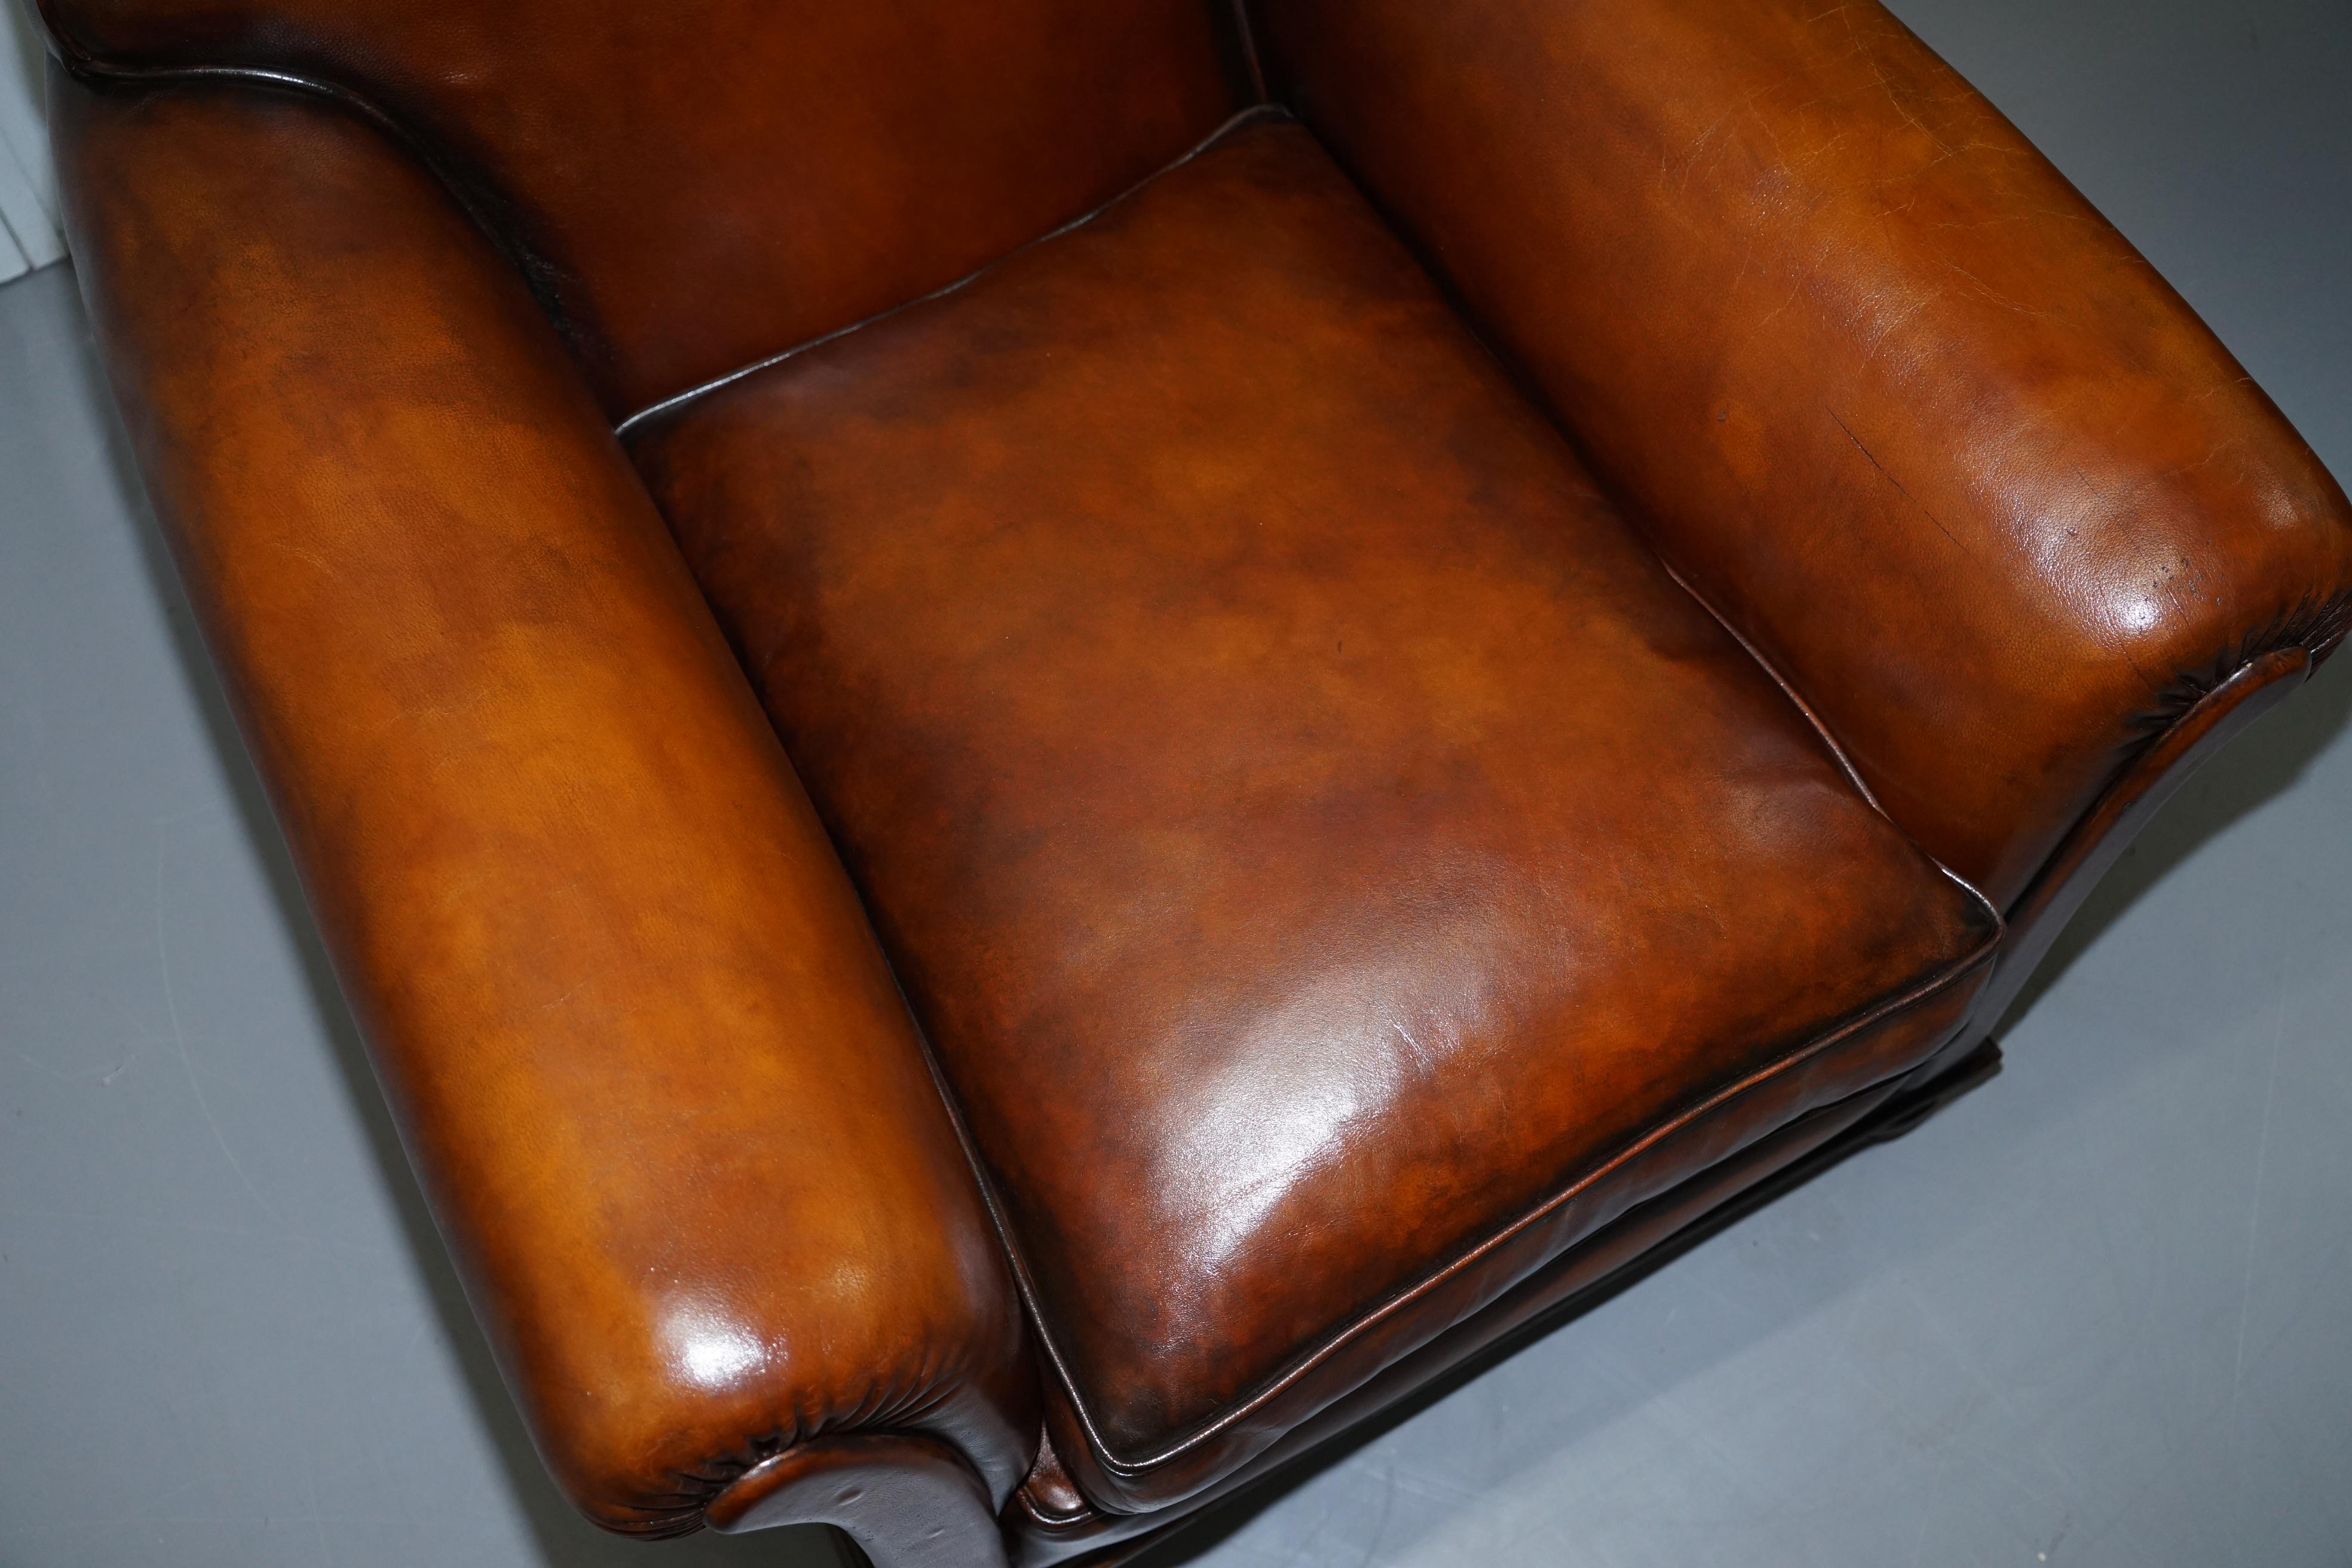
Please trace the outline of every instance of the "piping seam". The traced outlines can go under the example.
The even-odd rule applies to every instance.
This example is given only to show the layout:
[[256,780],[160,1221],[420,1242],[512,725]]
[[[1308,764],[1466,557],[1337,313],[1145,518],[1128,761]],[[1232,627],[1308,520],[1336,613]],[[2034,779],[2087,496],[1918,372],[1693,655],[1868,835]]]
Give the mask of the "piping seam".
[[1030,1307],[1040,1344],[1070,1397],[1070,1406],[1097,1461],[1110,1473],[1127,1479],[1141,1478],[1246,1418],[1374,1325],[1498,1249],[1635,1158],[1717,1110],[1863,1031],[1901,1015],[1969,974],[1986,970],[2001,947],[2007,930],[2000,911],[1977,889],[1941,866],[1937,868],[1979,908],[1991,927],[1985,941],[1926,980],[1862,1012],[1674,1115],[1662,1118],[1645,1132],[1576,1180],[1557,1190],[1456,1257],[1357,1317],[1260,1384],[1256,1391],[1149,1455],[1122,1459],[1109,1449],[1037,1303],[1023,1257],[1005,1236],[1016,1281]]
[[266,68],[206,65],[128,66],[104,61],[72,38],[48,16],[47,0],[38,0],[49,50],[68,74],[79,81],[123,86],[165,86],[182,82],[234,84],[320,99],[351,114],[384,136],[414,160],[489,246],[513,269],[561,342],[575,358],[583,357],[579,335],[555,284],[561,272],[496,213],[503,193],[472,188],[454,173],[450,162],[426,138],[365,96],[340,84]]
[[1231,9],[1237,38],[1252,91],[1260,104],[1269,100],[1267,82],[1250,11],[1250,0],[1231,0]]
[[1809,722],[1853,787],[1871,808],[1892,824],[1894,820],[1864,779],[1844,749],[1818,713],[1768,657],[1704,595],[1697,591],[1662,552],[1652,547],[1651,555],[1683,591],[1713,618],[1772,680]]
[[1272,103],[1256,103],[1231,116],[1178,157],[1082,214],[994,258],[949,283],[730,371],[655,402],[625,416],[613,427],[615,437],[624,440],[639,424],[898,314],[958,292],[1014,258],[1087,226],[1157,181],[1212,150],[1229,136],[1260,120],[1293,120],[1287,109]]

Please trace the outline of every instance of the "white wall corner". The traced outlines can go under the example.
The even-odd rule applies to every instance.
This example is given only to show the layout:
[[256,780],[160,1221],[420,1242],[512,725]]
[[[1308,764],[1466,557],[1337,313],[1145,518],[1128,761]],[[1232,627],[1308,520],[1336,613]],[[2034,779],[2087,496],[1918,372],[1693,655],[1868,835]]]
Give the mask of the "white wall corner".
[[44,113],[43,47],[25,9],[14,0],[0,0],[0,281],[60,259],[65,256]]

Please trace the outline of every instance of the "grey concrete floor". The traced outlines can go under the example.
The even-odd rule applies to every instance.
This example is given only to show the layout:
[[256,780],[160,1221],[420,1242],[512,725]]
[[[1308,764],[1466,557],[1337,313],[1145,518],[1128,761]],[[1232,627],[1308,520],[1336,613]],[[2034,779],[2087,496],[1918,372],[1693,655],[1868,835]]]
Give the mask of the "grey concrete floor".
[[[1906,1139],[1833,1170],[1270,1500],[1174,1545],[1160,1565],[1725,1564],[2352,1563],[2352,658],[2190,784],[2095,899],[2005,1028],[2006,1073]],[[570,1515],[536,1467],[421,1206],[112,428],[67,271],[53,268],[0,290],[0,1566],[820,1564],[835,1557],[821,1531],[647,1548],[602,1536]],[[2202,310],[2341,475],[2352,462],[2352,8],[2339,0],[1903,0],[1897,9],[2025,127]]]

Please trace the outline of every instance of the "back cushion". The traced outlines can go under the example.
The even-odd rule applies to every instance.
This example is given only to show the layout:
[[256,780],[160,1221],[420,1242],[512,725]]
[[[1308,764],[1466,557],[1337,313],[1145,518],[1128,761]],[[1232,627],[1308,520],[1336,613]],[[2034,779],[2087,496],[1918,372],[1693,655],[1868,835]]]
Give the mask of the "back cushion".
[[1238,105],[1241,94],[1219,0],[42,0],[68,62],[95,74],[226,67],[292,76],[341,92],[394,122],[521,264],[614,416],[938,287],[1102,201],[1183,151]]

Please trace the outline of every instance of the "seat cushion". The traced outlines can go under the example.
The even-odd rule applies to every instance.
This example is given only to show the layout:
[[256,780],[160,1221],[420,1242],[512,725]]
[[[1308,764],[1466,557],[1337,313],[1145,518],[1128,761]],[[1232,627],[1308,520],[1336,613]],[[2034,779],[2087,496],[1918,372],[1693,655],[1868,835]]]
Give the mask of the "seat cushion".
[[796,353],[638,428],[633,448],[856,878],[972,1139],[1059,1387],[1052,1432],[1079,1485],[1108,1508],[1150,1509],[1193,1491],[1629,1205],[1806,1111],[1915,1066],[1958,1030],[1999,921],[1872,809],[1787,696],[1664,571],[1306,132],[1267,121],[1240,130],[1083,226],[1012,254],[967,285]]

